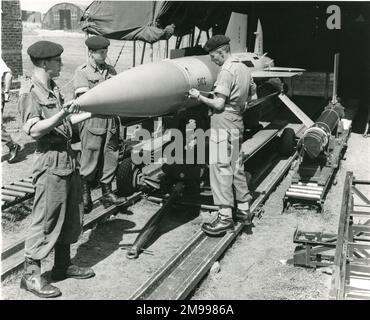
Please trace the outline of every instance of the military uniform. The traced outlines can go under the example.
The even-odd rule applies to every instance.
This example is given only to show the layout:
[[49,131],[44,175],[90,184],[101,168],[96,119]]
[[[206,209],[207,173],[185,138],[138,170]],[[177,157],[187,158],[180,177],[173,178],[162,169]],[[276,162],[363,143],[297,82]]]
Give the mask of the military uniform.
[[[27,234],[25,244],[25,256],[39,260],[45,258],[52,249],[57,241],[68,244],[73,243],[77,241],[81,231],[83,213],[80,178],[78,173],[76,159],[70,144],[72,129],[69,121],[65,120],[59,126],[36,141],[36,148],[33,165],[33,182],[35,186],[35,192],[32,223]],[[52,91],[45,87],[35,76],[22,84],[19,100],[19,106],[23,121],[23,130],[29,135],[31,127],[38,121],[49,118],[61,110],[63,103],[63,99],[55,82],[51,81]]]
[[[81,150],[81,169],[84,211],[88,214],[92,209],[92,205],[90,189],[91,184],[97,180],[99,181],[102,189],[102,196],[101,201],[105,207],[122,204],[126,199],[117,197],[112,191],[111,183],[114,178],[118,164],[119,148],[119,131],[120,123],[118,117],[93,118],[88,120],[81,124],[80,128]],[[101,36],[91,36],[84,42],[89,49],[90,56],[87,63],[77,68],[74,79],[74,85],[76,97],[115,75],[116,71],[113,67],[105,63],[106,50],[110,43],[109,40]],[[99,66],[97,64],[98,60]]]
[[215,98],[208,98],[201,96],[199,91],[193,88],[189,92],[190,96],[211,107],[212,111],[211,119],[210,150],[209,158],[210,180],[214,203],[219,206],[219,211],[216,219],[202,224],[202,230],[206,233],[212,235],[222,235],[226,232],[234,230],[233,210],[236,201],[235,219],[246,225],[251,224],[252,218],[249,207],[249,203],[252,197],[249,191],[241,154],[240,152],[244,130],[242,113],[243,113],[250,89],[254,84],[249,69],[238,60],[232,57],[229,46],[230,38],[223,35],[215,35],[207,41],[204,47],[205,51],[209,52],[214,63],[221,66],[214,88]]
[[[101,183],[109,184],[113,181],[118,163],[118,158],[119,152],[118,148],[119,140],[119,117],[112,117],[107,119],[99,118],[88,119],[80,125],[80,135],[82,152],[80,161],[81,165],[80,173],[84,179],[91,183],[97,178],[97,171],[100,175],[99,178]],[[98,66],[90,61],[77,68],[75,73],[74,84],[75,91],[81,88],[92,88],[102,82],[117,74],[115,70],[111,65],[103,64],[102,70],[97,67]]]
[[[227,97],[225,103],[225,109],[221,112],[213,112],[211,119],[211,129],[214,129],[217,134],[211,135],[210,145],[211,151],[210,157],[221,150],[222,152],[222,143],[227,139],[227,150],[230,156],[228,161],[221,162],[210,164],[210,181],[215,205],[223,206],[234,207],[234,196],[233,192],[235,192],[235,200],[238,202],[248,202],[252,199],[248,188],[240,151],[244,129],[242,114],[248,95],[251,77],[248,68],[237,59],[229,58],[222,66],[215,85],[214,92],[222,94]],[[233,146],[238,146],[238,149],[234,149]],[[218,130],[225,131],[223,134]]]
[[[53,42],[47,41],[38,41],[29,47],[27,51],[35,67],[32,78],[23,81],[20,92],[19,101],[19,107],[25,133],[37,138],[33,166],[33,183],[35,187],[35,192],[32,213],[32,221],[27,233],[25,241],[25,271],[22,277],[20,287],[43,298],[49,298],[61,295],[60,290],[49,283],[41,274],[41,261],[55,248],[54,265],[50,276],[56,281],[71,278],[85,279],[96,275],[91,268],[78,267],[71,262],[70,255],[70,244],[77,242],[82,229],[83,205],[81,191],[81,181],[74,152],[71,148],[72,125],[67,118],[68,112],[77,108],[71,104],[63,111],[63,98],[55,82],[50,79],[48,71],[56,74],[56,70],[60,68],[61,58],[57,59],[63,51],[63,47]],[[36,75],[42,75],[43,83]],[[40,65],[40,61],[48,61]]]

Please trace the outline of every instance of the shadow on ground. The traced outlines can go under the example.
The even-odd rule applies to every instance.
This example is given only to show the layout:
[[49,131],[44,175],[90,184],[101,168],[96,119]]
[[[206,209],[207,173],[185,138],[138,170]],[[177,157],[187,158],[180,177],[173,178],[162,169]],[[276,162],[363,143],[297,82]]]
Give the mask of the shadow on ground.
[[110,221],[107,221],[103,224],[97,226],[92,232],[89,238],[89,240],[78,247],[76,254],[73,259],[73,262],[80,266],[87,267],[92,267],[112,254],[119,248],[119,244],[125,231],[134,227],[136,223],[123,219],[118,218]]

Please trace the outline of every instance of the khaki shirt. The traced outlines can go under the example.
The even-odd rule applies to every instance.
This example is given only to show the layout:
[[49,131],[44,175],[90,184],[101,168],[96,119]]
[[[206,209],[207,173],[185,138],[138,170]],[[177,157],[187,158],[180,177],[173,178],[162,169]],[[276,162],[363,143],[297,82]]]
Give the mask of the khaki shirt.
[[215,87],[214,92],[219,93],[226,96],[225,107],[226,108],[230,106],[239,110],[244,108],[246,102],[248,97],[249,92],[249,88],[253,85],[253,81],[249,68],[237,59],[232,57],[225,61],[221,68],[220,72],[215,83]]
[[[113,66],[106,64],[103,65],[103,68],[99,69],[95,63],[88,59],[88,62],[78,67],[75,72],[74,79],[74,88],[76,97],[79,93],[83,93],[99,84],[100,83],[116,75],[117,73]],[[105,119],[101,118],[93,118],[89,119],[83,123],[83,126],[86,126],[90,128],[95,128],[98,130],[111,130],[116,127],[116,117],[112,116],[112,118]]]
[[[76,162],[72,151],[70,148],[70,142],[72,134],[72,125],[68,119],[64,119],[59,125],[36,141],[36,149],[33,169],[35,178],[40,174],[48,170],[55,174],[63,176],[71,174],[76,168]],[[51,81],[51,90],[42,84],[35,76],[24,79],[21,86],[19,100],[19,109],[23,124],[22,128],[29,136],[31,128],[39,121],[52,117],[62,109],[63,101],[63,97],[54,81]]]

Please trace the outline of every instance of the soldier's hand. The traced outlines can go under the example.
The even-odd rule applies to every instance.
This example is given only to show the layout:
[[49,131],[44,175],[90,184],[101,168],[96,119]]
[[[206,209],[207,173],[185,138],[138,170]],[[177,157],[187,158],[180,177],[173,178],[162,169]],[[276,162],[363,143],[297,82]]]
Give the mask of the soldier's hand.
[[193,88],[189,90],[189,96],[190,98],[199,99],[200,95],[200,92],[196,89]]
[[72,100],[63,104],[63,109],[67,114],[78,113],[79,113],[80,109],[80,107],[76,102],[76,100]]

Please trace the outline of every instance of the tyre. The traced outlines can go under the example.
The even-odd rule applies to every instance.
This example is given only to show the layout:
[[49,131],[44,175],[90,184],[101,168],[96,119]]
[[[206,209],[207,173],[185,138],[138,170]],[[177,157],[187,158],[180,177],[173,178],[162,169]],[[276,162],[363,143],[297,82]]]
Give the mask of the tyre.
[[279,150],[279,154],[282,156],[289,156],[293,154],[295,146],[295,133],[293,129],[291,128],[285,128],[283,131],[282,135],[280,137]]
[[130,157],[124,159],[119,165],[117,171],[116,177],[117,185],[117,194],[120,196],[124,196],[126,197],[131,195],[137,191],[137,183],[136,179],[138,174],[141,170],[141,169],[133,164]]

